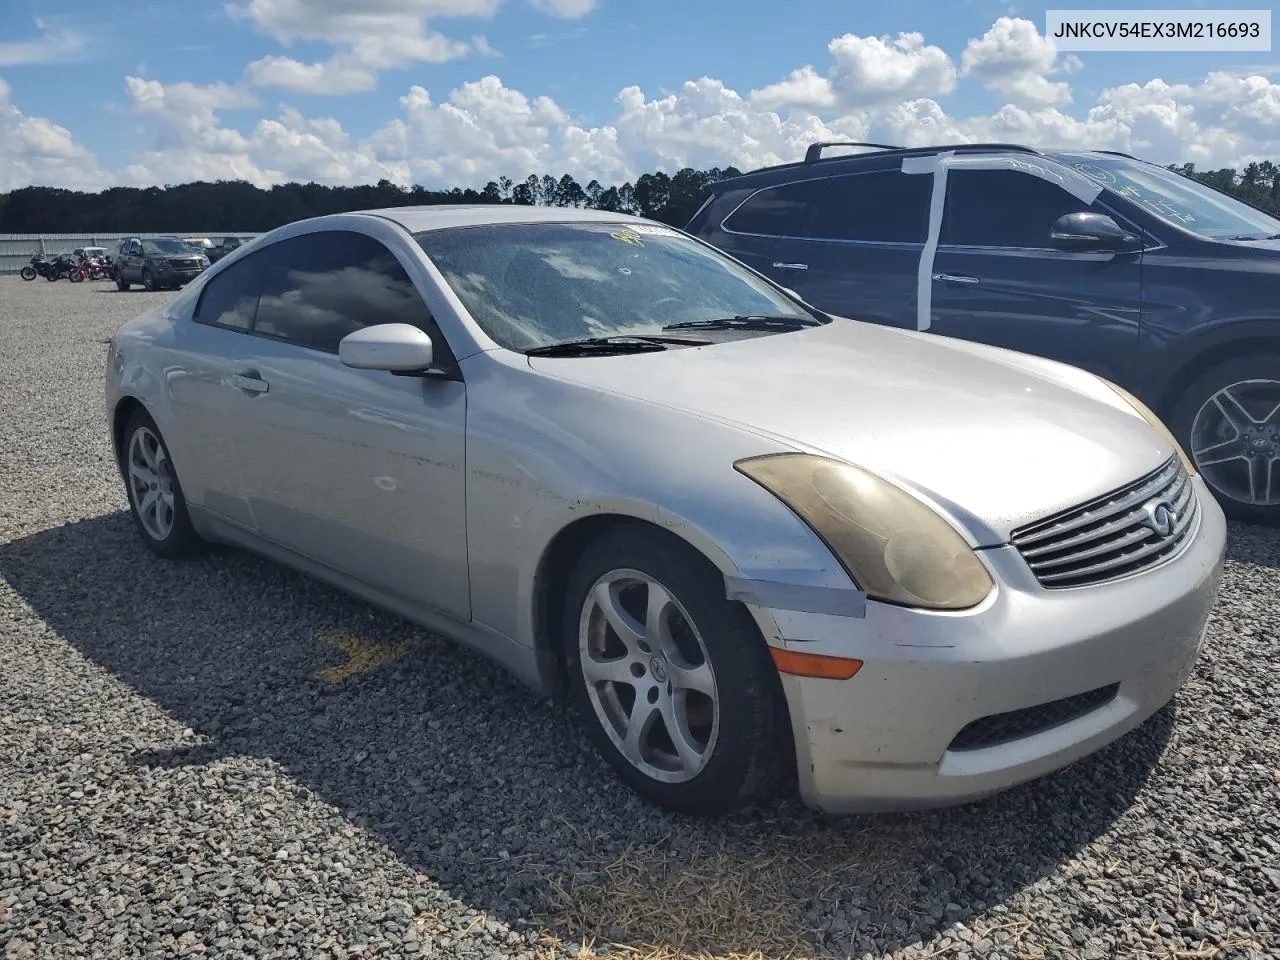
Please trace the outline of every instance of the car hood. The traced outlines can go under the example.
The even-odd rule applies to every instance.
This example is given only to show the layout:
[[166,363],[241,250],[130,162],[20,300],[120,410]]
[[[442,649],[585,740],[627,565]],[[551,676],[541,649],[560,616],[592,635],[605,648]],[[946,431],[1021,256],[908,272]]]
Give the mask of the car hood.
[[824,327],[662,352],[603,357],[530,358],[534,371],[600,390],[723,422],[798,450],[830,456],[866,468],[909,489],[950,516],[980,547],[1003,543],[1019,527],[1118,488],[1163,464],[1173,452],[1166,440],[1097,377],[1071,366],[992,347],[838,318]]

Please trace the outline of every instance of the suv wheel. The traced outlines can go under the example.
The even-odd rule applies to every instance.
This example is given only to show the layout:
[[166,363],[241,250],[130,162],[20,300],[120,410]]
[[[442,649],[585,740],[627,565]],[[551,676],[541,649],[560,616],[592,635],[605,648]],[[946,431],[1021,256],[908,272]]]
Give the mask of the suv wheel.
[[1229,359],[1200,375],[1183,393],[1173,411],[1170,425],[1231,518],[1280,526],[1280,357],[1271,353]]
[[144,269],[141,276],[142,282],[145,289],[150,292],[154,292],[158,289],[153,275],[149,269]]

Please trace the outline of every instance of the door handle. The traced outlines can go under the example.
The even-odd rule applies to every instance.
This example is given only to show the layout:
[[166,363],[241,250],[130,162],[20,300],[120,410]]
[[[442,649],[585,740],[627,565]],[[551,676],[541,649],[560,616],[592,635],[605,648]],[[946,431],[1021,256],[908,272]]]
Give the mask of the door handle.
[[809,268],[807,264],[803,263],[799,263],[783,262],[779,261],[772,264],[773,268],[778,269],[803,271]]
[[944,282],[950,284],[963,284],[972,285],[980,283],[979,278],[968,276],[941,273],[933,275],[932,279],[936,282]]
[[231,384],[246,393],[256,395],[268,392],[269,388],[268,382],[262,379],[260,373],[254,370],[231,376]]

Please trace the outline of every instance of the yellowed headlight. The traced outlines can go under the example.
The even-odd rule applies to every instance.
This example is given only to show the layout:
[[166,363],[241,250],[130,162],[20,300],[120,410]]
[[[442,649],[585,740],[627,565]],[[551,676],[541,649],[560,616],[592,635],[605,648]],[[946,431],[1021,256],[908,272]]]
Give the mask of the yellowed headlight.
[[994,584],[984,565],[957,531],[931,508],[905,491],[855,466],[809,454],[780,454],[739,460],[734,467],[775,495],[811,527],[829,547],[858,586],[871,598],[902,605],[943,610],[967,609],[979,604],[990,592]]
[[1174,449],[1190,476],[1196,476],[1197,472],[1194,462],[1171,432],[1154,412],[1135,396],[1107,379],[1098,377],[1123,399],[1159,433],[1163,436]]

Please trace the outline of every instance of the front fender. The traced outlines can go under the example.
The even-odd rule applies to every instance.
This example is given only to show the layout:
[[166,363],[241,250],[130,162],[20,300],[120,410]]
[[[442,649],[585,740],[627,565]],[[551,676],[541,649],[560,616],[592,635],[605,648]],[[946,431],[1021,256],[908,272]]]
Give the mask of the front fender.
[[[732,467],[736,459],[792,449],[741,429],[569,383],[531,371],[522,357],[482,354],[466,360],[464,372],[468,385],[468,542],[473,618],[526,646],[536,646],[538,573],[544,557],[558,534],[574,523],[593,517],[632,518],[678,535],[717,567],[726,579],[726,594],[754,585],[775,599],[802,594],[831,601],[835,593],[847,598],[862,596],[822,541],[778,499]],[[762,626],[768,640],[778,634],[766,619]]]

